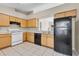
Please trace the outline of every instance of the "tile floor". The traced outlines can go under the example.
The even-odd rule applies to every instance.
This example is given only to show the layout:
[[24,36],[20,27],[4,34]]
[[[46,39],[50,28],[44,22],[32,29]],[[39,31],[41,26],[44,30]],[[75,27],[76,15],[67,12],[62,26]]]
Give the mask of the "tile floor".
[[52,49],[41,46],[33,44],[28,42],[24,42],[23,44],[15,45],[17,46],[10,47],[0,50],[0,56],[66,56],[66,55],[58,53],[59,52],[56,52]]

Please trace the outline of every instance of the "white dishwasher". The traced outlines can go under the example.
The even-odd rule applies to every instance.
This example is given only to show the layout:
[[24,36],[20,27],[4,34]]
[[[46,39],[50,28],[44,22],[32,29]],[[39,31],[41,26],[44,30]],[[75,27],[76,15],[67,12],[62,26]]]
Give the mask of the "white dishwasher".
[[19,44],[23,42],[23,32],[18,29],[10,29],[10,33],[12,34],[12,41],[11,39],[12,44],[11,45],[13,46]]

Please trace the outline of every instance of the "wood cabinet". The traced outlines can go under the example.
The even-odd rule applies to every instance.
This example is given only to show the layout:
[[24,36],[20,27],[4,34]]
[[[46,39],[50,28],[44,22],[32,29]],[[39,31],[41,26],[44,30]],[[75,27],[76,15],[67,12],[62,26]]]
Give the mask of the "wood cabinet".
[[49,35],[51,34],[47,35],[47,42],[46,42],[48,47],[53,48],[54,48],[54,39],[53,35]]
[[27,32],[24,32],[23,35],[23,41],[27,41]]
[[27,32],[27,41],[34,43],[34,33],[32,32]]
[[71,10],[66,12],[65,11],[65,15],[66,17],[71,16],[76,16],[76,10]]
[[46,45],[47,41],[47,35],[46,34],[42,34],[41,37],[41,45],[46,46],[47,44]]
[[1,28],[3,26],[9,26],[10,25],[9,16],[8,15],[0,14],[0,24]]
[[54,48],[54,39],[53,35],[49,34],[42,34],[41,39],[41,44],[44,46],[51,47],[49,48]]
[[29,27],[33,28],[38,27],[38,19],[34,18],[29,20],[28,21],[28,27]]
[[67,17],[72,16],[76,16],[77,11],[76,10],[76,9],[67,11],[64,12],[56,13],[54,17],[56,18]]
[[7,47],[11,45],[11,35],[9,34],[0,34],[0,49],[3,48]]
[[27,24],[28,22],[28,27],[32,27],[32,22],[33,21],[29,20],[28,20]]
[[10,16],[10,21],[15,22],[16,22],[20,23],[21,21],[21,19],[16,17]]
[[21,20],[21,27],[25,27],[24,28],[28,27],[27,20]]
[[10,16],[10,21],[15,22],[16,22],[16,18],[12,16]]
[[19,18],[10,16],[10,21],[20,23],[20,26],[24,28],[28,27],[27,26],[27,20],[26,20]]
[[29,20],[25,20],[20,18],[10,16],[10,21],[15,22],[21,23],[20,24],[20,26],[24,28],[29,27],[30,28],[34,28],[38,26],[38,20],[35,18]]
[[65,13],[63,12],[61,13],[59,13],[55,14],[55,18],[58,18],[65,17]]
[[19,18],[15,17],[17,18],[15,18],[16,22],[21,23],[21,20],[23,19]]

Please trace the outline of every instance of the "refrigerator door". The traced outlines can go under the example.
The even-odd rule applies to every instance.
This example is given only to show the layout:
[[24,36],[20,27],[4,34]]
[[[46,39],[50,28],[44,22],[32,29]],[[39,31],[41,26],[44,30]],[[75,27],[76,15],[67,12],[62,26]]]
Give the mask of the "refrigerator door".
[[[71,38],[73,36],[71,35],[71,27],[70,27],[71,26],[71,21],[66,18],[66,19],[59,19],[59,20],[58,19],[55,21],[55,27],[54,30],[55,32],[54,32],[55,40],[54,40],[54,50],[64,54],[67,54],[67,55],[72,55],[72,40],[71,39],[73,39]],[[63,25],[60,25],[63,24]],[[67,19],[67,20],[66,19]],[[58,21],[57,21],[58,20]],[[60,21],[59,20],[60,20]]]

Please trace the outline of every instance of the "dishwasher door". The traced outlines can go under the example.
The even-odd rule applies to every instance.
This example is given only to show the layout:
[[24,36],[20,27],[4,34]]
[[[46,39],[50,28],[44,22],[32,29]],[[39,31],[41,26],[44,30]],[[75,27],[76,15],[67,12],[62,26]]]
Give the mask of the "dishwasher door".
[[35,33],[35,39],[34,43],[38,45],[41,45],[41,33]]

